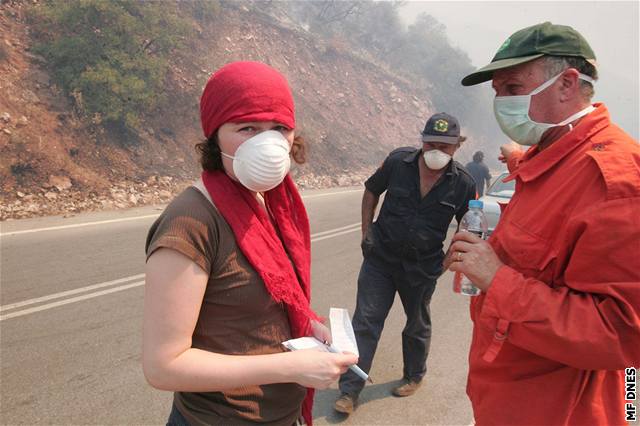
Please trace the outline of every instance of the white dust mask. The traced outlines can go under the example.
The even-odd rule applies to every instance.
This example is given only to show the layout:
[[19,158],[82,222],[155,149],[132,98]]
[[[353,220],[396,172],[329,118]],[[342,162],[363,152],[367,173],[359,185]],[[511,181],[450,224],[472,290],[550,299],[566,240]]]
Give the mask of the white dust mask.
[[264,192],[274,188],[282,182],[290,169],[290,147],[287,139],[279,131],[269,130],[260,133],[244,141],[237,149],[234,156],[222,153],[222,155],[233,160],[233,172],[240,183],[251,191]]
[[[496,119],[502,130],[509,138],[518,143],[524,145],[536,145],[540,140],[544,132],[550,128],[558,126],[564,126],[596,109],[591,105],[557,124],[547,123],[539,123],[532,120],[529,116],[529,112],[532,96],[541,92],[553,84],[565,71],[550,79],[526,95],[512,96],[496,96],[494,99],[494,112]],[[591,82],[593,85],[594,80],[590,77],[583,74],[579,74],[580,79]]]
[[445,167],[452,159],[451,155],[445,153],[437,149],[433,149],[423,153],[423,156],[425,163],[429,169],[435,170],[439,170]]

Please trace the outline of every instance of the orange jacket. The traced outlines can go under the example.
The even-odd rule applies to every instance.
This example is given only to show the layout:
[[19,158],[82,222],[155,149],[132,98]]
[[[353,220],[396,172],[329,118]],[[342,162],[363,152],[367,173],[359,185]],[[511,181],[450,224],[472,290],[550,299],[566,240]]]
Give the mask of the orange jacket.
[[624,368],[640,366],[640,145],[611,122],[605,105],[596,104],[597,109],[582,119],[576,127],[542,152],[534,147],[510,163],[517,166],[508,179],[516,179],[516,190],[489,242],[505,265],[499,269],[489,289],[471,302],[471,315],[474,325],[469,361],[468,392],[477,425],[600,425],[625,424]]

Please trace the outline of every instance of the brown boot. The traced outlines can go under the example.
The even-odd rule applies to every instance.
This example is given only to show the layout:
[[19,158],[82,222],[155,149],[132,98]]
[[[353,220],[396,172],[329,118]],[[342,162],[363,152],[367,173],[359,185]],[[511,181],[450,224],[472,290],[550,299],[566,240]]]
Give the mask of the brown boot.
[[341,413],[349,415],[354,411],[358,399],[348,394],[343,393],[336,401],[334,404],[334,410]]
[[404,397],[412,395],[418,390],[422,383],[421,381],[417,381],[414,379],[408,379],[404,378],[402,384],[401,384],[393,389],[392,392],[393,395],[399,397]]

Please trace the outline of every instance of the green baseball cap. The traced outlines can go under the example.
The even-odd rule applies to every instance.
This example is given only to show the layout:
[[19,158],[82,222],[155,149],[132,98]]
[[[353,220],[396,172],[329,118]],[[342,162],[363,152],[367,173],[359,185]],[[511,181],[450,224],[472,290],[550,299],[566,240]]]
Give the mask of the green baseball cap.
[[575,56],[583,58],[595,66],[595,54],[583,36],[571,27],[562,25],[555,25],[550,22],[544,22],[518,31],[509,37],[498,50],[491,63],[464,77],[461,82],[463,86],[469,86],[492,80],[494,71],[518,65],[536,59],[545,55],[556,56]]

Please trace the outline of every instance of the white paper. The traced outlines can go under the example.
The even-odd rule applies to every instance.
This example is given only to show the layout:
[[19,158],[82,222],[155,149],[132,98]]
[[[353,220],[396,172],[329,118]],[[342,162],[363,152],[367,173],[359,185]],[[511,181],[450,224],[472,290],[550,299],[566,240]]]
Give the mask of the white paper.
[[332,346],[342,352],[350,352],[359,356],[359,354],[355,337],[348,311],[345,309],[332,307],[330,310],[330,325],[332,337]]
[[327,347],[321,342],[314,337],[302,337],[300,338],[288,340],[282,343],[286,348],[293,351],[297,350],[310,349],[314,349],[318,350],[327,351]]
[[[332,351],[353,353],[359,356],[357,345],[349,314],[346,309],[338,308],[330,308],[330,327],[332,338]],[[312,349],[325,351],[329,350],[325,344],[314,337],[307,336],[295,339],[288,340],[282,343],[287,349],[294,351],[297,350]]]

